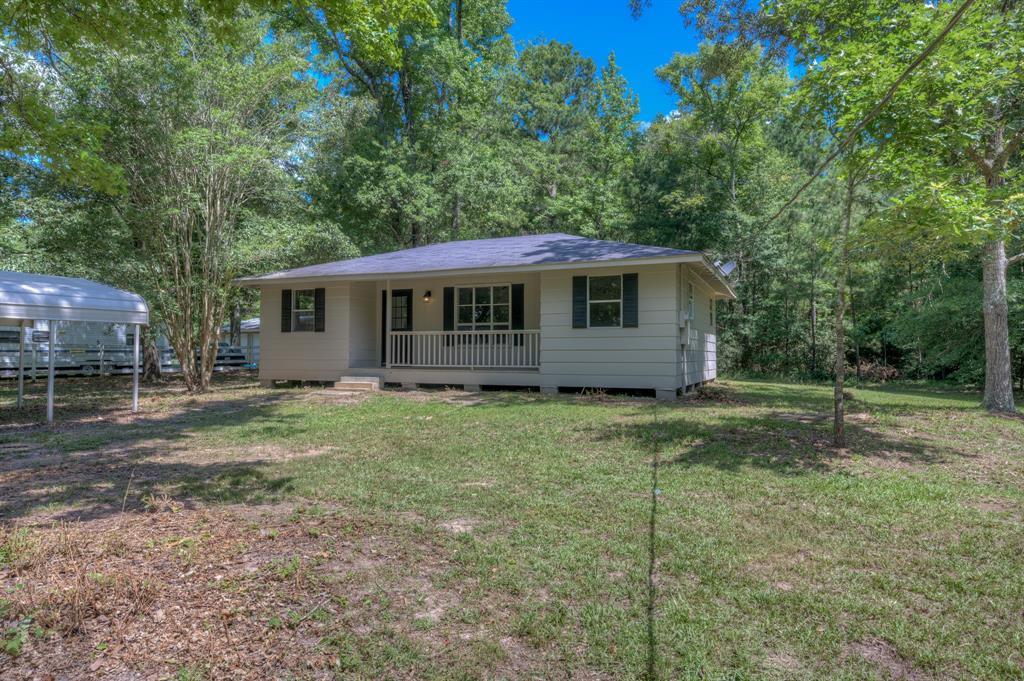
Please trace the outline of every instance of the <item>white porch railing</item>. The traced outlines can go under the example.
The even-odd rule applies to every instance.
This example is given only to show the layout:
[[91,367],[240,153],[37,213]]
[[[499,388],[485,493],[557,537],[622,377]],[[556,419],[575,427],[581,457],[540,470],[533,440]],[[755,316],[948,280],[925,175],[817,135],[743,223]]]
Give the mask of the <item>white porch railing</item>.
[[539,368],[540,330],[512,330],[508,331],[394,331],[390,333],[389,366],[400,367],[515,368]]

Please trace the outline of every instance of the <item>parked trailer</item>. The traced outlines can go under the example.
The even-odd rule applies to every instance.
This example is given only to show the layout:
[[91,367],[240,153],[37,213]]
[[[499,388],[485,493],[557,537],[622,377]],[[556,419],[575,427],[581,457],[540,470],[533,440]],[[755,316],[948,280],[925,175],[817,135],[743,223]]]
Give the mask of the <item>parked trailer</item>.
[[[64,376],[91,376],[115,374],[131,374],[133,355],[133,334],[123,325],[95,323],[62,324],[55,349],[55,373]],[[16,378],[19,358],[18,327],[0,327],[0,378]],[[26,326],[25,361],[25,375],[30,378],[46,376],[49,346],[47,342],[32,343],[32,329]],[[219,342],[215,371],[252,366],[244,349]],[[162,336],[157,341],[162,371],[172,373],[180,371],[180,366],[173,351]],[[37,328],[47,328],[45,322],[37,323]]]

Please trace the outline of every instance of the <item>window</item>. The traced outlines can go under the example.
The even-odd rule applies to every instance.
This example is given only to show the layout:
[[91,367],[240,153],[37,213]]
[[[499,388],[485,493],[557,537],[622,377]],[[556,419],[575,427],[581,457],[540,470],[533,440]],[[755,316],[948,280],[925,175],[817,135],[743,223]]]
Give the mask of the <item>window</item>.
[[597,276],[588,278],[588,318],[590,327],[619,327],[622,323],[622,278],[620,274],[613,276]]
[[511,308],[510,284],[482,286],[457,287],[457,330],[510,330]]
[[391,331],[412,331],[412,299],[413,293],[412,289],[392,290],[391,325]]
[[292,313],[293,317],[292,324],[292,330],[297,332],[314,330],[314,316],[315,294],[313,289],[295,291],[294,296]]

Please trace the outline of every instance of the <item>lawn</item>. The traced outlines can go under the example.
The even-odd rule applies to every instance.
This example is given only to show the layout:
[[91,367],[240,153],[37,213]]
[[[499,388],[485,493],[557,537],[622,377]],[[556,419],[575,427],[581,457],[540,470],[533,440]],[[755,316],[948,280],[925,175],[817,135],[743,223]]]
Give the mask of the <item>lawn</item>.
[[[172,383],[143,389],[141,415],[127,414],[127,383],[120,379],[67,381],[58,386],[58,428],[28,427],[13,405],[12,385],[0,387],[0,612],[4,641],[0,669],[70,678],[141,673],[147,678],[595,678],[717,679],[1024,678],[1024,420],[985,416],[976,395],[926,385],[853,388],[847,451],[829,447],[830,386],[730,380],[676,404],[606,396],[543,396],[531,393],[389,392],[351,396],[313,388],[262,390],[251,377],[220,378],[211,394],[191,399]],[[39,414],[43,386],[36,385],[28,415]]]

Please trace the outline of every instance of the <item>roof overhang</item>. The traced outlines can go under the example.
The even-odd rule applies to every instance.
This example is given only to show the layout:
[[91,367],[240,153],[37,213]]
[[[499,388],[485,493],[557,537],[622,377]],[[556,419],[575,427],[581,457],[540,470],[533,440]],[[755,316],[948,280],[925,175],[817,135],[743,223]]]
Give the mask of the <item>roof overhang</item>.
[[700,253],[642,258],[628,258],[505,266],[495,266],[475,268],[425,270],[409,272],[386,272],[347,274],[334,274],[310,277],[262,276],[238,278],[233,282],[240,286],[254,288],[282,285],[297,285],[322,283],[332,281],[370,281],[419,279],[429,277],[455,277],[516,272],[534,272],[656,265],[683,263],[703,264],[702,270],[707,270],[708,282],[719,298],[735,298],[734,293],[716,266]]

